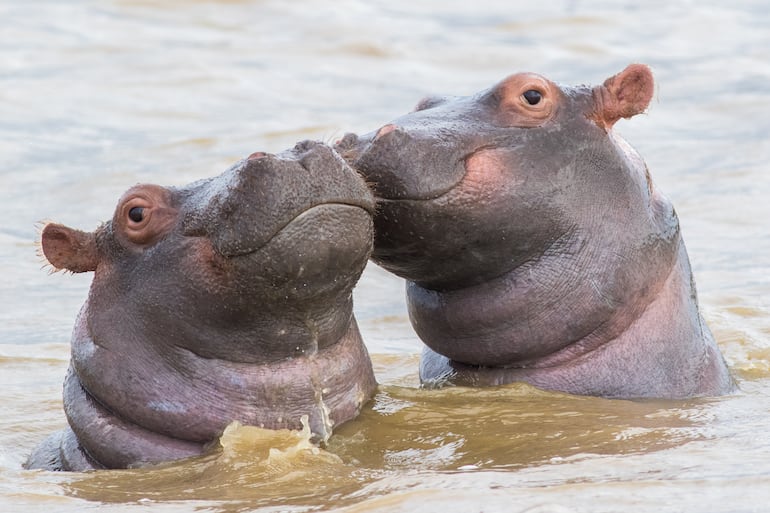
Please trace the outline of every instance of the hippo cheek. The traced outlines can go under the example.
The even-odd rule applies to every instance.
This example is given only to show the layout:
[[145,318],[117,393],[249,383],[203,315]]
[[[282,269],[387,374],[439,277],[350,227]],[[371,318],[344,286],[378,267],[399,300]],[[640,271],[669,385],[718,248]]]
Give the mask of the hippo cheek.
[[517,166],[512,164],[511,151],[498,149],[481,149],[469,156],[465,162],[466,173],[462,181],[457,188],[458,193],[466,196],[476,203],[483,202],[494,202],[503,195],[503,191],[511,191],[524,182],[523,178],[518,171]]

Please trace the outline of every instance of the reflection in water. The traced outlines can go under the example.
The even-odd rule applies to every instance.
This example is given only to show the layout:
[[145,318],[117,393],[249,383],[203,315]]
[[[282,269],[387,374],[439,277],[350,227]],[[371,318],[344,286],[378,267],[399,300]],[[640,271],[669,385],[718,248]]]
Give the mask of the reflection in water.
[[360,418],[342,426],[328,444],[328,449],[344,459],[366,467],[404,470],[416,468],[438,470],[513,469],[535,464],[554,463],[577,456],[647,452],[668,448],[700,437],[695,417],[705,406],[699,402],[623,401],[571,396],[540,391],[526,385],[516,384],[492,389],[449,388],[441,390],[426,390],[389,386],[381,387],[372,406],[364,411]]
[[[367,498],[388,493],[401,486],[403,475],[431,472],[437,475],[485,473],[541,465],[556,465],[607,455],[641,454],[662,450],[703,438],[700,428],[710,420],[707,401],[624,401],[572,396],[541,391],[523,384],[480,390],[456,387],[439,390],[422,390],[411,386],[383,386],[359,418],[340,427],[323,449],[309,443],[310,432],[274,431],[236,425],[228,426],[216,449],[204,456],[144,469],[93,472],[75,477],[66,487],[69,493],[83,499],[108,502],[157,501],[222,501],[217,511],[241,511],[275,504],[298,507],[333,503],[338,508],[354,503],[365,489]],[[411,368],[414,358],[374,357],[378,367]]]
[[733,375],[744,380],[770,379],[770,347],[767,343],[770,338],[770,327],[767,309],[754,306],[748,306],[741,304],[743,298],[729,298],[718,313],[712,313],[708,319],[715,336],[723,349],[724,354]]

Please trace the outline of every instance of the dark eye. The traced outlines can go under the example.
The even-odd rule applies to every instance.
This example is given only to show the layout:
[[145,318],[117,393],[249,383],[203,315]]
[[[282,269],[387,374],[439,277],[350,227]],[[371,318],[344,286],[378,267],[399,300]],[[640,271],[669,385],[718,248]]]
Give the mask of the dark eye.
[[143,214],[144,208],[142,207],[133,207],[128,211],[128,216],[130,220],[136,223],[140,223],[144,218]]
[[542,95],[539,91],[535,90],[528,90],[522,95],[529,105],[537,105],[540,101],[542,99]]

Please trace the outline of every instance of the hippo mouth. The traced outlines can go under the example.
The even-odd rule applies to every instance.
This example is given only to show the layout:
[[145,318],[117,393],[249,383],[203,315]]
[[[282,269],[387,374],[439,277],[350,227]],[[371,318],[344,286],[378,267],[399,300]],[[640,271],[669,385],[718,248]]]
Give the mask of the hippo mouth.
[[[303,231],[315,227],[319,229],[323,224],[344,218],[372,218],[374,214],[374,205],[362,202],[346,201],[348,202],[334,201],[312,205],[285,222],[265,238],[261,235],[258,239],[251,241],[240,238],[222,241],[214,246],[221,255],[227,258],[247,257],[262,250],[270,245],[275,240],[290,231],[295,226],[304,225],[294,233],[287,235],[301,237]],[[346,235],[350,235],[349,231]]]

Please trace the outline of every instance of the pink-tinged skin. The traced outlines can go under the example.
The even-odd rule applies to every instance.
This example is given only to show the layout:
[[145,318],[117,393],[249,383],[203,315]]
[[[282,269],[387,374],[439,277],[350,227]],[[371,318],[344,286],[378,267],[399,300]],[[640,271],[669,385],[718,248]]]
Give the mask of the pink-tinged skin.
[[599,86],[560,86],[537,74],[515,73],[489,89],[472,96],[425,98],[412,112],[361,138],[349,133],[335,147],[371,183],[378,201],[373,261],[407,280],[407,299],[411,322],[425,345],[419,374],[425,384],[495,385],[521,380],[545,389],[598,396],[680,398],[728,393],[736,387],[710,332],[699,313],[695,288],[677,217],[671,203],[657,190],[640,155],[611,130],[617,121],[644,112],[655,90],[652,74],[646,66],[634,63]]
[[30,457],[25,467],[77,471],[102,468],[126,468],[200,455],[231,421],[274,429],[301,429],[300,417],[307,414],[312,432],[319,438],[328,438],[333,428],[355,417],[376,388],[371,363],[352,313],[352,290],[366,264],[372,248],[374,199],[362,178],[332,149],[320,143],[306,142],[276,156],[257,152],[220,175],[176,189],[144,184],[129,189],[120,200],[112,220],[89,233],[56,224],[46,225],[41,236],[42,250],[53,268],[95,273],[91,289],[73,329],[71,362],[64,386],[64,408],[70,428],[49,437]]

